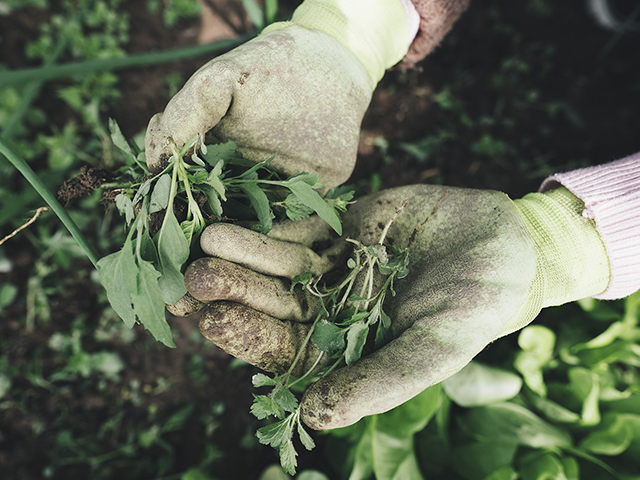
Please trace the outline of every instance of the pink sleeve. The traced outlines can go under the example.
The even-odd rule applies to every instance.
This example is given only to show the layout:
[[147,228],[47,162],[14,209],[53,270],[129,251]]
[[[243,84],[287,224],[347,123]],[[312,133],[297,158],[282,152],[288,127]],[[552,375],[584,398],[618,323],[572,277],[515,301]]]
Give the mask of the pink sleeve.
[[583,215],[594,220],[610,260],[611,276],[610,283],[606,291],[595,297],[601,299],[615,299],[627,296],[640,289],[640,152],[623,159],[606,164],[553,175],[545,180],[541,187],[541,191],[552,189],[561,184],[584,202],[585,208]]

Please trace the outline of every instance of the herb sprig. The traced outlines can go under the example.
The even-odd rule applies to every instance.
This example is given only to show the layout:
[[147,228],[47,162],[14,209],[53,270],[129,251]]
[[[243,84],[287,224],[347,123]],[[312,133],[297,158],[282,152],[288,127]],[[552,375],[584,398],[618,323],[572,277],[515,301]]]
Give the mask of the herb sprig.
[[[116,206],[125,219],[128,232],[122,249],[99,260],[98,268],[109,302],[128,327],[132,327],[137,322],[143,324],[157,340],[170,347],[175,347],[164,312],[165,304],[177,303],[187,292],[182,272],[197,244],[201,232],[210,223],[232,219],[253,222],[252,228],[263,233],[268,233],[277,214],[296,221],[315,213],[324,220],[341,236],[342,230],[339,212],[344,211],[353,198],[353,192],[330,192],[323,198],[316,191],[323,188],[316,174],[303,173],[284,179],[268,167],[278,153],[259,163],[250,162],[239,155],[233,142],[205,146],[203,135],[199,135],[181,149],[172,144],[172,155],[167,165],[161,172],[153,174],[147,169],[144,152],[127,142],[115,121],[110,120],[110,128],[113,142],[122,152],[127,164],[118,171],[116,181],[109,185],[115,195]],[[150,223],[155,213],[163,217],[159,229]]]
[[[385,227],[378,243],[374,245],[365,245],[356,240],[346,239],[354,245],[353,255],[347,262],[348,271],[343,280],[334,286],[324,285],[321,278],[315,278],[309,273],[295,277],[292,282],[292,290],[298,285],[322,299],[320,310],[288,371],[272,378],[260,373],[253,376],[253,387],[271,387],[269,394],[255,395],[251,411],[260,420],[273,416],[279,421],[259,428],[256,434],[260,442],[278,450],[282,468],[293,476],[297,466],[297,454],[292,438],[296,431],[301,444],[310,451],[316,444],[303,426],[300,417],[301,411],[299,403],[291,389],[313,375],[312,382],[327,376],[339,367],[352,364],[366,354],[381,347],[389,341],[391,320],[382,307],[388,294],[395,296],[394,281],[405,277],[408,273],[408,251],[384,243],[390,225],[405,206],[405,202]],[[311,367],[298,379],[291,375],[310,341],[321,351]],[[319,373],[315,371],[324,357],[330,360]],[[374,291],[378,274],[383,276],[384,281],[378,290]],[[357,284],[360,291],[354,293]]]

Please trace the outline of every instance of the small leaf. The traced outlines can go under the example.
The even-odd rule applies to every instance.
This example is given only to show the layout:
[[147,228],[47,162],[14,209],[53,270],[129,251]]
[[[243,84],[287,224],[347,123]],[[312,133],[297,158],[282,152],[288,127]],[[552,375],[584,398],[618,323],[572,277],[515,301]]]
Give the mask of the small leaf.
[[287,196],[284,202],[286,215],[290,220],[295,221],[303,219],[309,216],[314,213],[314,210],[308,207],[298,200],[296,196],[292,194]]
[[285,411],[292,412],[298,407],[298,401],[295,396],[288,388],[284,386],[279,386],[273,391],[271,395],[275,403],[279,406]]
[[260,223],[258,231],[264,234],[268,233],[271,230],[273,215],[268,199],[264,191],[257,185],[253,183],[247,183],[240,185],[240,189],[247,195],[251,204],[255,211]]
[[126,224],[129,226],[135,217],[135,214],[132,201],[126,194],[120,193],[115,198],[115,203],[117,208],[121,215],[125,217]]
[[264,419],[270,416],[274,416],[278,418],[283,418],[285,413],[281,407],[274,402],[273,398],[269,395],[254,395],[254,401],[250,409],[250,411],[254,416],[260,420]]
[[465,407],[479,406],[509,400],[519,393],[523,383],[519,376],[508,371],[484,365],[477,362],[470,362],[467,366],[452,376],[443,381],[443,386],[446,393],[456,404]]
[[140,185],[140,186],[136,192],[132,201],[132,202],[134,206],[144,197],[150,192],[151,188],[152,181],[150,179],[145,181]]
[[297,463],[296,456],[297,458],[297,453],[294,446],[292,441],[290,439],[279,447],[279,453],[281,465],[284,471],[293,476],[296,472]]
[[596,454],[605,455],[618,455],[625,451],[631,443],[634,437],[634,433],[630,426],[623,415],[613,413],[606,416],[601,425],[597,430],[591,432],[582,442],[580,446],[584,449]]
[[288,417],[280,421],[257,429],[256,435],[261,444],[270,445],[275,448],[276,448],[291,440],[292,434],[292,426],[289,417]]
[[346,336],[347,340],[347,347],[345,351],[345,362],[349,365],[360,359],[367,337],[369,329],[364,323],[354,323],[349,328]]
[[221,161],[225,163],[231,159],[235,154],[237,146],[233,141],[229,141],[224,143],[206,146],[206,152],[202,150],[203,159],[212,166],[216,166]]
[[171,176],[168,174],[163,174],[156,182],[150,197],[150,208],[149,213],[154,213],[165,209],[168,207],[171,185]]
[[252,378],[252,383],[254,387],[258,388],[264,386],[273,386],[277,384],[276,380],[266,375],[261,373],[256,373]]
[[297,421],[297,429],[300,440],[304,447],[308,450],[312,450],[315,446],[315,442],[309,434],[304,428],[301,423],[299,419]]
[[297,198],[300,202],[314,211],[335,230],[338,235],[342,235],[342,229],[341,220],[337,212],[323,200],[323,198],[308,184],[302,181],[297,181],[286,185]]
[[316,325],[312,334],[311,340],[316,347],[325,352],[332,357],[342,352],[345,346],[345,330],[338,327],[334,324],[325,320],[321,320]]
[[113,143],[117,148],[121,150],[126,160],[128,165],[134,165],[136,162],[136,158],[129,144],[122,133],[116,121],[110,118],[109,121],[109,128],[111,135],[111,139]]

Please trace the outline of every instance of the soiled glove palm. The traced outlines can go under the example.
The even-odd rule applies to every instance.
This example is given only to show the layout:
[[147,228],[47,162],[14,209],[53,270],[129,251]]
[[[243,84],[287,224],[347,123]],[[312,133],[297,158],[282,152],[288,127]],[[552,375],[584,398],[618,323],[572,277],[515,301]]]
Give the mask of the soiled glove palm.
[[336,186],[348,179],[355,163],[361,121],[375,87],[385,69],[399,61],[407,51],[410,42],[409,29],[403,6],[399,0],[307,0],[294,14],[292,21],[271,25],[258,37],[204,65],[171,100],[162,114],[155,115],[149,123],[145,142],[148,167],[154,172],[164,167],[172,153],[168,143],[170,139],[180,148],[196,135],[211,131],[218,141],[233,140],[244,157],[254,161],[262,161],[279,151],[271,167],[291,176],[302,172],[317,173],[326,187]]
[[[336,428],[352,424],[364,416],[387,411],[461,369],[490,342],[529,323],[543,307],[597,294],[606,288],[609,277],[607,256],[592,221],[581,216],[581,202],[563,188],[546,194],[532,194],[514,203],[503,193],[422,185],[387,190],[361,199],[344,215],[344,234],[365,244],[376,244],[384,227],[405,199],[409,202],[388,230],[387,242],[410,251],[409,275],[396,282],[397,296],[388,298],[385,308],[392,320],[393,340],[381,349],[311,385],[302,399],[302,418],[312,429]],[[281,372],[288,367],[308,330],[310,321],[318,307],[317,300],[300,292],[290,294],[287,279],[307,270],[317,274],[342,266],[349,247],[343,239],[335,239],[328,248],[314,252],[313,245],[326,247],[330,229],[313,217],[304,221],[281,224],[268,237],[231,225],[212,225],[201,238],[204,251],[219,258],[202,258],[193,263],[186,272],[186,281],[190,294],[205,304],[200,330],[211,341],[236,356],[269,371]],[[304,370],[318,357],[314,346],[309,347],[302,357]]]

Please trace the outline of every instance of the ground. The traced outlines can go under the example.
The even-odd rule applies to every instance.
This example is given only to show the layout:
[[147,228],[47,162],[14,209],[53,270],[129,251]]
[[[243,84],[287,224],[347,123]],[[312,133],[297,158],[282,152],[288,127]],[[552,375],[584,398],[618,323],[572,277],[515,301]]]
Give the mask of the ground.
[[[276,460],[271,450],[257,446],[252,434],[257,422],[249,413],[254,369],[236,363],[216,347],[206,345],[197,332],[197,319],[173,319],[178,347],[170,350],[154,343],[146,332],[136,327],[132,337],[113,325],[120,321],[104,311],[104,294],[92,279],[89,262],[72,256],[54,277],[33,273],[50,265],[38,262],[42,249],[19,235],[3,247],[14,268],[0,275],[0,282],[18,285],[18,298],[0,313],[1,370],[13,380],[10,392],[0,399],[0,470],[15,480],[42,478],[168,478],[202,462],[213,465],[211,475],[226,480],[257,478],[258,472]],[[598,28],[588,15],[584,2],[563,2],[492,0],[474,3],[441,46],[415,69],[393,68],[380,83],[364,121],[358,163],[351,182],[372,190],[419,182],[503,190],[514,198],[536,190],[544,177],[552,172],[605,162],[640,150],[639,35],[618,36]],[[166,76],[178,73],[184,80],[208,58],[197,58],[160,66],[122,71],[119,75],[120,100],[101,111],[101,118],[115,117],[128,137],[142,131],[152,114],[162,110],[168,98]],[[138,0],[125,6],[135,25],[127,49],[131,53],[195,44],[199,33],[199,20],[185,20],[169,29]],[[46,13],[28,9],[0,18],[2,62],[11,69],[25,68],[33,63],[22,55],[25,43],[36,36],[38,25],[46,19]],[[39,104],[60,126],[73,113],[54,93],[59,84],[48,84]],[[50,318],[29,325],[27,318],[39,299],[32,296],[36,279],[42,279]],[[302,454],[300,464],[331,471],[319,454]],[[115,355],[126,368],[99,363],[103,350]],[[283,12],[296,2],[281,2]],[[163,471],[160,457],[167,457],[167,468]]]

